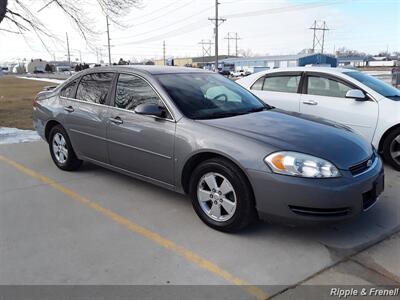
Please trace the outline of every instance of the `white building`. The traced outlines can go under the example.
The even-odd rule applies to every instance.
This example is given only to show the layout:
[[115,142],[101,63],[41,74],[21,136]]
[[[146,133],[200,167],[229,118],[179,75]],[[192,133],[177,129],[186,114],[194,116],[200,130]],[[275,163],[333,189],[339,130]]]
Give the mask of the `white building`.
[[41,72],[45,72],[46,63],[47,64],[49,63],[40,59],[32,59],[26,66],[26,72],[30,73]]

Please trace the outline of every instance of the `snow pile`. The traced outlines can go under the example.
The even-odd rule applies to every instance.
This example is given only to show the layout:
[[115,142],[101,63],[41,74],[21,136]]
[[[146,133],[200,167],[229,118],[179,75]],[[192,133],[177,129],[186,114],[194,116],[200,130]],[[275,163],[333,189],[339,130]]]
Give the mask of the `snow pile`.
[[7,144],[18,143],[35,141],[40,140],[40,136],[35,132],[37,131],[27,130],[23,130],[15,128],[4,127],[0,127],[0,145],[3,144]]
[[59,84],[63,83],[66,80],[55,79],[49,78],[45,78],[37,77],[39,78],[34,77],[30,77],[20,76],[19,78],[23,79],[34,80],[38,81],[49,82]]

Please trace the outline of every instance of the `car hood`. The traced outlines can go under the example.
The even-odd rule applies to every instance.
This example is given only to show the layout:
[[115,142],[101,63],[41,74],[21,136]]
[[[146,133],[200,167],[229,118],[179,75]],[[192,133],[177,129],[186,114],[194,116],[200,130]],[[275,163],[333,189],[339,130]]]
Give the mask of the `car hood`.
[[205,124],[236,133],[262,142],[274,147],[278,150],[295,151],[312,155],[325,159],[333,163],[340,169],[347,169],[351,166],[367,159],[373,154],[372,146],[364,139],[343,125],[313,116],[273,109],[271,110],[225,118],[205,120],[199,121]]

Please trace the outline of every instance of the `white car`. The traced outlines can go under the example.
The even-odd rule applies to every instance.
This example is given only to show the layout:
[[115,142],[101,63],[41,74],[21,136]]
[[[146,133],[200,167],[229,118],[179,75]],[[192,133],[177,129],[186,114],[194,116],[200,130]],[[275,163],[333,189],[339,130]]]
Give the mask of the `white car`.
[[251,74],[251,72],[242,70],[237,71],[231,72],[231,75],[234,77],[240,77],[247,76]]
[[315,67],[297,67],[295,68],[275,69],[254,74],[236,81],[268,104],[284,110],[313,115],[327,119],[346,125],[363,136],[375,146],[388,163],[392,165],[395,169],[400,170],[400,91],[386,83],[364,73],[350,69]]

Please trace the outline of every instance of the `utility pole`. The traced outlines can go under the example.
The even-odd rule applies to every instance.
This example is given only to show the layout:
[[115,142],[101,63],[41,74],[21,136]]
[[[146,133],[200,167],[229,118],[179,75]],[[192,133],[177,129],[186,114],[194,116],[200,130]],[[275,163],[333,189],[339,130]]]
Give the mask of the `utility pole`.
[[221,21],[221,23],[226,21],[227,20],[223,18],[219,18],[218,13],[218,5],[221,4],[217,1],[219,0],[215,0],[215,18],[209,18],[210,21],[215,22],[215,27],[214,31],[215,37],[215,71],[218,72],[218,28],[220,24],[219,22]]
[[230,32],[228,32],[227,36],[223,39],[226,39],[228,42],[228,56],[230,56],[230,40],[233,39],[230,35]]
[[165,67],[166,64],[166,44],[164,39],[163,44],[163,63]]
[[108,16],[106,16],[107,32],[107,40],[108,50],[109,62],[110,67],[111,65],[111,51],[110,38],[109,25]]
[[70,67],[71,65],[71,61],[70,50],[69,43],[68,34],[66,31],[66,37],[67,47],[67,51],[68,63]]
[[242,38],[238,37],[238,33],[236,31],[235,36],[235,56],[238,56],[238,40]]
[[79,51],[80,59],[80,63],[82,63],[82,54],[80,49]]
[[[321,22],[317,22],[316,19],[313,24],[309,29],[313,30],[313,43],[312,52],[315,53],[317,47],[320,46],[320,50],[322,54],[324,50],[325,40],[325,32],[329,30],[330,30],[327,26],[325,21]],[[322,31],[322,37],[321,35],[320,31],[321,33]]]

